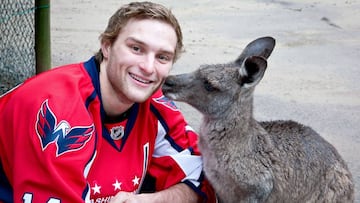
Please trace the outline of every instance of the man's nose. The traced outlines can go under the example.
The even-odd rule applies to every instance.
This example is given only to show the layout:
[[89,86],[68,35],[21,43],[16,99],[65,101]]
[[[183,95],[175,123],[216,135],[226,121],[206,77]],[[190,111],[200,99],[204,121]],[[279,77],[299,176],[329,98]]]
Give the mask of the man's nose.
[[146,56],[148,57],[144,57],[144,61],[141,63],[140,64],[140,68],[146,73],[150,74],[154,72],[155,68],[155,56],[151,55]]

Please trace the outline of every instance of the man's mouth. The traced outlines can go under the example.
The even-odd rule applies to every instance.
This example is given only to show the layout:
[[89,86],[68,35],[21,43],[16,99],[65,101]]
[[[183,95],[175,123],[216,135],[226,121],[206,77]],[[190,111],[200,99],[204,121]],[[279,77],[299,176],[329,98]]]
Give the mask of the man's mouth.
[[138,76],[131,73],[130,72],[130,76],[135,80],[141,83],[148,84],[152,83],[152,81],[146,80],[142,78],[138,77]]

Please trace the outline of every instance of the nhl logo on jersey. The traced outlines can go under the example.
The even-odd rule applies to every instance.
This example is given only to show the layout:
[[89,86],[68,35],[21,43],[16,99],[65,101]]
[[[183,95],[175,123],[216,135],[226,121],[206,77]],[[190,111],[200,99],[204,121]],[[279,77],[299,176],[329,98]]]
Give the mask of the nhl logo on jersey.
[[119,140],[123,137],[125,133],[124,132],[124,127],[122,126],[115,126],[117,127],[112,127],[111,130],[110,135],[113,140]]

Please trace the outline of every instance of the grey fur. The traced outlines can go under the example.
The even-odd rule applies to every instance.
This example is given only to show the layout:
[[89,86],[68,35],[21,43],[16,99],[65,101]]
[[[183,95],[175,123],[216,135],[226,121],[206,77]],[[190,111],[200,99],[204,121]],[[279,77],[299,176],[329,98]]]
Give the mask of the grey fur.
[[253,117],[253,92],[255,87],[263,77],[267,64],[267,59],[270,55],[275,45],[275,40],[270,37],[264,37],[255,40],[249,44],[235,61],[227,64],[204,65],[192,73],[169,76],[163,86],[163,91],[166,96],[172,99],[185,102],[191,105],[203,114],[203,121],[200,128],[199,146],[203,156],[205,173],[217,193],[220,202],[230,203],[247,202],[354,202],[354,186],[351,174],[345,162],[334,147],[311,128],[293,121],[280,121],[258,122]]

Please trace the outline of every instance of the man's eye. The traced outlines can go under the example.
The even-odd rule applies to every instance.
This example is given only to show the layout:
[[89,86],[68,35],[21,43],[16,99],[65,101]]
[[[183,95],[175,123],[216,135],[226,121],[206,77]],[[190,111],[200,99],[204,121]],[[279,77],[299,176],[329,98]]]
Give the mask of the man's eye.
[[161,60],[166,61],[170,60],[168,56],[164,55],[160,55],[158,58]]
[[167,55],[159,55],[158,58],[162,63],[166,63],[172,60],[172,57],[171,57]]
[[141,50],[141,48],[137,46],[133,46],[131,47],[133,51],[138,52],[142,51]]

